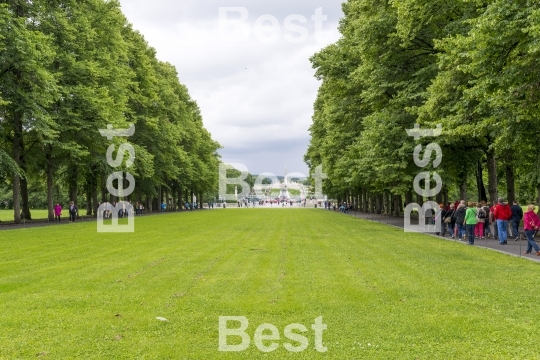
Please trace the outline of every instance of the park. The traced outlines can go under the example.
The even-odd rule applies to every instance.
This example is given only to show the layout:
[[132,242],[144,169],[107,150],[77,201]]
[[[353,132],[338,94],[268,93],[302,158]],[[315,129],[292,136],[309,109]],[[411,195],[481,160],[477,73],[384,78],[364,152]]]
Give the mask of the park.
[[490,359],[539,359],[537,299],[540,292],[540,120],[540,9],[536,2],[517,0],[458,1],[450,0],[237,1],[233,4],[192,0],[155,2],[134,0],[0,1],[0,359]]

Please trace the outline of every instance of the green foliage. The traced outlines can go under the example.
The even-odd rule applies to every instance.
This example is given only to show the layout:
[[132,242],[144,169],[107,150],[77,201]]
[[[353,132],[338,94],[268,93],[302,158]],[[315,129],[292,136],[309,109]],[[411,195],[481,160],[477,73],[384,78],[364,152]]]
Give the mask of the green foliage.
[[[497,169],[510,168],[522,184],[516,189],[524,189],[520,196],[540,188],[540,155],[536,141],[540,133],[540,93],[538,68],[540,29],[538,22],[540,15],[536,2],[503,0],[481,1],[438,1],[416,0],[392,1],[350,0],[343,5],[345,16],[340,25],[341,39],[312,57],[317,79],[322,81],[315,107],[310,145],[304,159],[312,170],[321,163],[329,177],[324,184],[325,191],[332,196],[362,188],[374,193],[388,192],[402,194],[411,190],[412,180],[420,170],[412,161],[412,152],[417,143],[404,132],[418,123],[429,129],[442,124],[443,135],[435,140],[443,149],[443,162],[437,170],[448,190],[467,183],[477,169],[478,161],[487,163],[492,189],[497,190]],[[495,158],[497,167],[490,166],[490,158]],[[432,142],[431,138],[419,143]]]
[[[78,202],[81,194],[85,194],[94,209],[97,205],[96,193],[102,194],[108,175],[114,171],[128,171],[136,178],[136,190],[129,200],[153,199],[164,189],[178,193],[183,189],[192,190],[195,194],[212,193],[216,191],[220,147],[204,127],[200,112],[185,86],[179,82],[176,70],[172,65],[157,60],[155,52],[138,32],[133,29],[122,13],[118,1],[91,0],[82,2],[73,0],[57,1],[38,0],[33,2],[0,2],[0,180],[11,186],[20,176],[33,187],[44,189],[42,202],[47,203],[47,192],[57,201],[64,200],[65,195],[53,194],[52,187],[60,188],[62,192]],[[112,142],[100,135],[99,130],[111,125],[116,129],[128,128],[130,124],[135,124],[135,135],[129,138],[114,138],[115,148],[127,141],[136,149],[135,163],[129,169],[125,161],[116,169],[108,166],[105,155]],[[30,207],[28,194],[21,198],[23,211]],[[19,189],[16,185],[13,197],[19,199]],[[46,181],[52,175],[53,182]]]

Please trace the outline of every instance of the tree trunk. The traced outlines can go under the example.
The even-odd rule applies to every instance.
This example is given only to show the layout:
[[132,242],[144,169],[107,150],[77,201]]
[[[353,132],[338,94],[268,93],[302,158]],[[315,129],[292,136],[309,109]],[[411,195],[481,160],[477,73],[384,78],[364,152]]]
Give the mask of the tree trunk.
[[363,199],[363,206],[362,211],[366,213],[368,212],[368,196],[366,188],[362,189]]
[[[29,220],[31,220],[31,215],[29,205],[28,183],[27,178],[23,176],[20,180],[21,197],[22,205],[22,212],[24,219]],[[26,174],[26,167],[23,163],[23,167],[22,169]]]
[[[13,128],[14,132],[13,141],[13,152],[14,160],[20,170],[21,163],[21,159],[23,148],[23,140],[22,121],[23,113],[20,111],[15,111],[13,115]],[[17,225],[21,223],[21,210],[20,205],[21,201],[20,194],[21,194],[20,189],[21,176],[15,173],[13,180],[13,191],[14,221]],[[22,75],[18,72],[15,72],[15,77],[18,79]]]
[[461,182],[459,186],[460,198],[460,200],[467,200],[467,177],[465,176],[463,176],[460,178]]
[[20,179],[20,189],[22,210],[22,214],[23,218],[27,220],[31,220],[31,215],[29,205],[28,183],[27,174],[27,169],[25,156],[24,151],[24,142],[22,124],[22,116],[19,122],[19,126],[20,136],[19,142],[20,146],[20,165],[18,164],[24,175]]
[[538,213],[540,213],[540,184],[538,184],[537,187],[537,199]]
[[179,184],[178,193],[178,207],[181,211],[183,205],[182,200],[182,189],[181,184]]
[[478,198],[478,202],[485,201],[487,201],[487,198],[485,186],[483,180],[483,174],[482,161],[478,159],[477,168],[477,186]]
[[91,186],[87,185],[86,194],[86,215],[91,216],[92,214],[92,199],[90,187]]
[[506,174],[507,199],[508,202],[511,206],[515,200],[515,183],[514,170],[511,164],[506,164],[505,170]]
[[102,186],[104,185],[102,183],[101,194],[101,201],[102,203],[106,203],[108,201],[107,198],[107,191],[106,187]]
[[448,196],[448,189],[445,185],[443,188],[442,194],[443,192],[443,203],[445,207],[447,206],[449,201]]
[[488,179],[488,185],[489,199],[492,204],[496,204],[498,199],[497,188],[497,180],[496,161],[494,155],[494,151],[495,150],[491,149],[486,152],[487,159]]
[[400,214],[401,210],[401,195],[393,195],[393,215],[397,217],[398,217],[402,214]]
[[443,201],[443,193],[441,190],[436,196],[436,202],[439,204],[443,204],[444,206]]
[[70,174],[69,185],[69,197],[70,201],[73,201],[76,207],[77,206],[78,208],[78,203],[77,198],[78,194],[77,177],[78,179],[77,173],[78,175],[77,167],[72,165],[69,170]]
[[381,198],[382,198],[381,195],[377,194],[375,197],[375,211],[377,214],[381,214],[381,210],[382,206],[381,201],[382,203]]
[[416,194],[417,199],[417,203],[419,206],[423,206],[424,200],[422,195]]
[[47,184],[47,199],[48,217],[49,221],[54,221],[54,210],[53,187],[53,175],[52,152],[52,146],[48,146],[46,156],[46,162]]
[[413,202],[413,197],[411,189],[410,191],[409,189],[405,195],[405,199],[406,205],[407,205]]
[[94,179],[93,185],[91,190],[92,196],[93,210],[93,214],[92,212],[93,217],[97,217],[97,213],[99,205],[98,204],[98,192],[97,185]]
[[152,212],[152,199],[148,194],[146,197],[146,205],[145,207],[147,212],[150,213]]
[[16,224],[20,224],[21,222],[20,199],[20,176],[16,174],[13,179],[13,201],[14,217],[14,221]]
[[175,186],[171,187],[171,192],[172,200],[171,205],[172,209],[170,210],[176,210],[177,204],[177,192],[176,192],[174,187]]
[[384,201],[383,199],[384,207],[384,212],[385,214],[389,214],[391,213],[390,198],[390,194],[386,191],[385,190],[383,197],[384,195]]

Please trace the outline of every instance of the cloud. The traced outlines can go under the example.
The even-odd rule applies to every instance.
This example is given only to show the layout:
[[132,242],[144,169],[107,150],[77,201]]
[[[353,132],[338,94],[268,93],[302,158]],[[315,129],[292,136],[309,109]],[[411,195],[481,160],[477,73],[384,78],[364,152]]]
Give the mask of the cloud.
[[[145,37],[151,46],[155,48],[159,59],[174,64],[178,70],[180,81],[186,85],[201,109],[205,126],[224,147],[220,152],[225,162],[244,163],[252,173],[269,172],[282,176],[285,165],[292,171],[307,173],[307,166],[302,162],[309,140],[308,130],[313,112],[313,105],[320,84],[315,80],[309,58],[326,45],[337,40],[339,36],[337,29],[339,19],[342,15],[340,4],[334,1],[321,0],[269,1],[215,1],[205,0],[176,2],[172,1],[121,0],[122,8],[128,19]],[[244,7],[248,15],[244,27],[249,29],[250,37],[244,40],[237,36],[229,42],[224,34],[224,26],[220,28],[219,7]],[[299,14],[309,21],[303,25],[309,36],[305,42],[293,43],[286,40],[286,35],[299,36],[298,32],[292,32],[285,28],[284,22],[288,15]],[[255,24],[258,17],[266,14],[276,17],[280,30],[270,28],[267,21],[260,33],[268,38],[275,34],[277,40],[267,44],[257,37]],[[316,25],[310,18],[320,6],[329,20],[322,23],[322,32],[316,35]],[[229,27],[229,36],[234,33],[234,27]],[[230,13],[232,19],[241,15]]]

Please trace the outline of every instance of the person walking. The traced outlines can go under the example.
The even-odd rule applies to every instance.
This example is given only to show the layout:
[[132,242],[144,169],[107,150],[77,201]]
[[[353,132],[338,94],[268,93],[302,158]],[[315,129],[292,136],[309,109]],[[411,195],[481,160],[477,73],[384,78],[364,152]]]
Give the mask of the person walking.
[[485,222],[487,219],[487,215],[481,203],[478,203],[477,206],[476,210],[477,214],[477,223],[474,230],[475,236],[475,237],[480,239],[484,238],[484,228]]
[[76,218],[77,212],[78,210],[75,204],[74,205],[74,201],[72,201],[70,202],[69,213],[69,218],[70,223],[74,223]]
[[475,235],[475,229],[477,222],[477,210],[475,205],[473,202],[469,202],[468,205],[465,216],[465,224],[466,224],[468,244],[470,245],[474,245]]
[[457,226],[457,238],[461,241],[462,241],[465,234],[466,227],[465,226],[465,222],[466,210],[465,205],[460,203],[456,211],[456,219],[455,223]]
[[497,240],[498,238],[498,232],[497,223],[494,217],[494,214],[495,204],[490,203],[489,222],[490,220],[490,233],[494,240]]
[[54,206],[54,211],[55,221],[57,220],[59,223],[61,220],[62,210],[62,206],[58,203]]
[[490,233],[490,208],[485,201],[482,201],[481,204],[484,211],[485,211],[486,217],[484,220],[484,232],[482,236],[487,238]]
[[514,242],[519,240],[519,225],[521,221],[523,218],[523,209],[518,205],[517,201],[514,201],[512,206],[511,207],[511,212],[512,214],[510,219],[510,223],[512,231],[512,237],[514,238]]
[[455,211],[454,204],[450,204],[448,209],[450,210],[446,211],[445,218],[443,219],[444,223],[443,225],[448,227],[449,232],[451,236],[451,238],[455,238],[454,231],[456,218],[455,217]]
[[505,246],[507,243],[507,234],[508,222],[512,215],[511,209],[509,205],[505,203],[503,198],[499,198],[498,203],[495,207],[494,212],[494,219],[496,220],[500,244]]
[[436,233],[436,234],[441,236],[444,237],[446,233],[446,225],[445,221],[446,215],[446,211],[444,205],[445,204],[441,204],[439,205],[440,209],[437,215],[436,216],[436,221],[438,221],[441,225],[441,231]]
[[533,247],[536,252],[536,256],[540,256],[540,248],[536,242],[535,243],[534,236],[535,232],[539,229],[540,225],[540,219],[534,211],[535,207],[536,206],[532,204],[528,206],[528,210],[524,215],[524,229],[526,237],[528,242],[528,246],[524,254],[531,254]]

